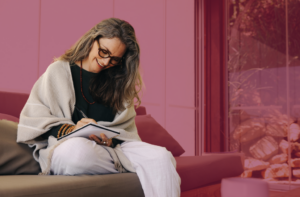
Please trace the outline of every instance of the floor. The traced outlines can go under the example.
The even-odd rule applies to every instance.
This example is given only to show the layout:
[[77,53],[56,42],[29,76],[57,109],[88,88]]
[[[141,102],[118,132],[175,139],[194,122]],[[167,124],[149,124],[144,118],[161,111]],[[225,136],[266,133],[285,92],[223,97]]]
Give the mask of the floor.
[[[221,197],[221,193],[220,188],[221,188],[221,184],[216,184],[208,186],[192,190],[181,193],[181,197]],[[270,192],[270,196],[268,197],[300,197],[300,188],[298,188],[293,190],[285,192],[271,191]]]
[[300,188],[298,188],[293,190],[285,192],[280,192],[270,191],[270,196],[268,197],[300,197]]

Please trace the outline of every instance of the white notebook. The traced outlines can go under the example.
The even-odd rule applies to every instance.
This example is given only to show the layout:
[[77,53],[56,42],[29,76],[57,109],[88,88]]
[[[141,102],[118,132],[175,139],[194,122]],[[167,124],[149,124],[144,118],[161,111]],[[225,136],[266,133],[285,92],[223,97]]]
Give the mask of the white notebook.
[[70,133],[59,138],[57,139],[59,140],[67,138],[78,137],[90,138],[88,137],[92,134],[93,134],[100,138],[100,133],[104,133],[108,139],[118,136],[121,133],[117,131],[110,128],[109,128],[95,124],[96,123],[88,123],[82,127],[75,130]]

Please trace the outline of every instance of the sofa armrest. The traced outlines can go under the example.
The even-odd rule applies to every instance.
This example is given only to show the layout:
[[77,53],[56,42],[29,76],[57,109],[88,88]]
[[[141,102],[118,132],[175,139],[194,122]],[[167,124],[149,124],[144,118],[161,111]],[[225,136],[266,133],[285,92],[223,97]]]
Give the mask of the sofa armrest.
[[232,156],[236,156],[234,155],[240,156],[242,165],[244,169],[245,154],[241,152],[217,152],[215,153],[202,153],[202,156],[218,155],[223,155]]

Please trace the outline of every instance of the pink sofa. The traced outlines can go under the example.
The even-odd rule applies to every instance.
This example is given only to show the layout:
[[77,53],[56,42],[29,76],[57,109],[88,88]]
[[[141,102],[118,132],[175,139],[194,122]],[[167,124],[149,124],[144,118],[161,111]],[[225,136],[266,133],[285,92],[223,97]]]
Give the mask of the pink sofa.
[[[1,116],[13,116],[18,120],[21,111],[28,98],[28,94],[4,92],[0,92],[0,184],[0,196],[52,196],[124,196],[137,197],[144,196],[138,177],[135,173],[128,173],[90,176],[38,176],[39,166],[37,162],[30,155],[32,150],[26,145],[15,143],[16,131],[6,131],[10,129],[6,126],[1,127]],[[202,156],[175,156],[177,163],[177,170],[181,178],[181,192],[183,197],[195,196],[204,194],[210,196],[220,196],[220,182],[222,178],[238,176],[243,172],[243,168],[240,155],[236,154],[213,154]],[[149,119],[149,116],[145,116],[146,112],[145,107],[140,107],[136,109],[137,115],[136,122],[139,133],[143,141],[154,144],[164,146],[163,142],[155,139],[147,140],[146,134],[147,130],[157,130],[158,126],[156,121],[156,126],[149,125],[143,126],[147,123],[140,122],[143,115]],[[24,153],[16,153],[12,150],[15,145],[18,151],[28,151]],[[172,150],[173,156],[175,151],[180,152],[180,144],[172,146],[177,146],[177,150]],[[174,148],[166,144],[167,150]],[[158,132],[157,136],[161,135]]]

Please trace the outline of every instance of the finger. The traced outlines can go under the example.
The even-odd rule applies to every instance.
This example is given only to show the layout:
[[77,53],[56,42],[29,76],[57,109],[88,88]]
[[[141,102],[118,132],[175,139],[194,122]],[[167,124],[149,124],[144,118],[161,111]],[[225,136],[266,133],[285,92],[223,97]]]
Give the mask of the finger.
[[[89,137],[89,139],[94,141],[98,144],[108,146],[110,147],[112,144],[112,139],[103,140],[95,135],[93,134],[92,133]],[[104,136],[102,135],[104,137],[106,137],[104,133]],[[105,141],[105,145],[104,143]]]
[[82,118],[80,121],[84,123],[88,123],[93,122],[96,120],[89,118]]
[[88,123],[81,122],[83,121],[78,121],[75,127],[77,129],[82,127]]
[[110,146],[111,144],[110,142],[111,140],[107,138],[107,136],[103,133],[101,133],[100,136],[101,137],[103,142],[107,142],[103,145]]
[[89,118],[82,118],[80,121],[86,123],[84,122],[88,122]]
[[88,122],[86,123],[92,122],[96,123],[96,121],[94,119],[90,118],[83,118],[79,121]]
[[108,139],[104,133],[100,133],[100,138],[101,136],[102,141],[106,141],[107,143]]
[[81,127],[87,124],[86,122],[80,121],[79,120],[78,125]]
[[93,140],[93,135],[92,133],[89,137],[90,140]]
[[98,137],[94,135],[90,135],[90,139],[94,140],[96,143],[101,144],[102,144],[102,142]]
[[93,134],[92,133],[89,137],[89,139],[94,140],[92,139],[96,138],[101,141],[99,142],[102,142],[102,139]]

